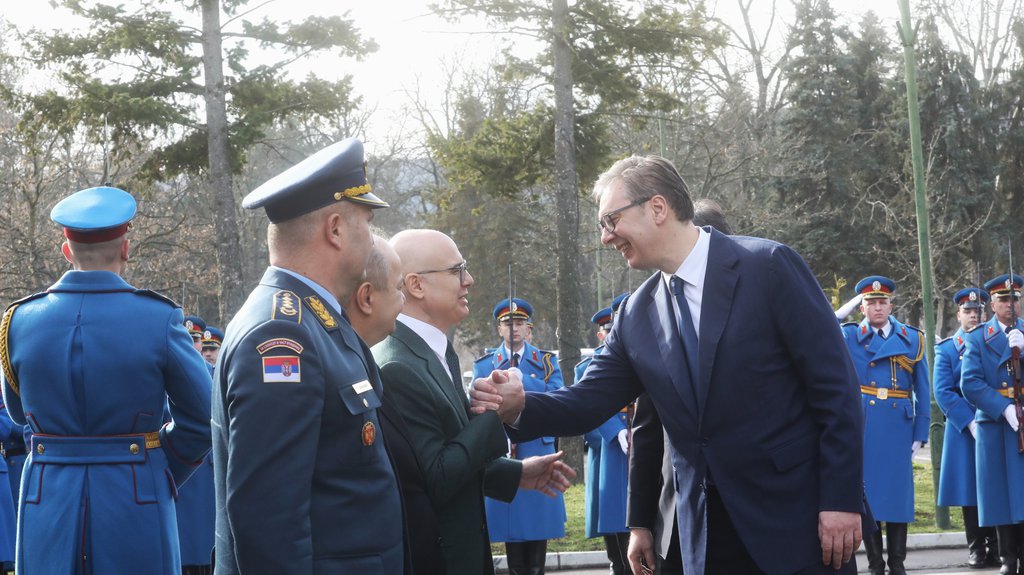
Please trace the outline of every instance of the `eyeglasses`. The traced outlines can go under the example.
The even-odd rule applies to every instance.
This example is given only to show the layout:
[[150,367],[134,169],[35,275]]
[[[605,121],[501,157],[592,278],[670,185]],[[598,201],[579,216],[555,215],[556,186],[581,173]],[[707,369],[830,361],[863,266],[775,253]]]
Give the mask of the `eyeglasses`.
[[613,233],[620,218],[619,214],[627,209],[641,205],[650,200],[650,198],[645,198],[643,199],[636,200],[624,206],[608,212],[599,218],[598,225],[600,229],[608,232]]
[[464,285],[466,282],[466,276],[468,272],[468,265],[466,261],[460,263],[448,268],[415,272],[414,273],[423,275],[424,274],[447,272],[453,274],[458,274],[460,285]]

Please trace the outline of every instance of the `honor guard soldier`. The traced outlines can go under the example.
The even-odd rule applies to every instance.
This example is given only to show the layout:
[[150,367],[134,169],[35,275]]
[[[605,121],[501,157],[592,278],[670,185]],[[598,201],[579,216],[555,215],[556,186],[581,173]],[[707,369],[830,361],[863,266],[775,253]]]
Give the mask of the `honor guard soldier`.
[[[187,485],[179,490],[176,509],[178,532],[183,575],[210,575],[212,571],[212,551],[214,547],[215,515],[215,503],[212,455],[208,454],[197,468]],[[184,325],[192,338],[193,345],[197,351],[201,351],[204,335],[208,330],[205,321],[198,316],[190,315],[185,317]],[[206,361],[212,383],[213,365]]]
[[[22,471],[27,455],[25,436],[29,430],[28,426],[13,424],[9,434],[5,437],[1,438],[3,458],[7,464],[11,492],[14,500],[14,512],[17,517],[18,507],[17,503],[20,490]],[[0,407],[0,417],[10,418],[5,407]]]
[[[536,491],[520,489],[509,504],[489,497],[485,500],[487,523],[491,542],[505,542],[510,575],[543,575],[545,567],[547,539],[564,537],[566,516],[563,494],[559,493],[553,498]],[[493,314],[498,324],[498,332],[503,341],[496,350],[478,359],[474,365],[474,378],[487,377],[494,370],[504,370],[514,366],[521,371],[525,389],[529,391],[548,391],[563,387],[562,375],[553,352],[541,350],[526,342],[527,324],[532,321],[533,307],[521,298],[506,299],[494,306]],[[541,438],[512,446],[512,456],[517,459],[554,454],[557,450],[554,436]]]
[[896,290],[896,282],[881,276],[870,276],[857,283],[855,291],[862,296],[861,309],[865,317],[861,323],[846,323],[842,329],[852,360],[860,379],[864,417],[864,484],[870,509],[879,524],[879,531],[863,536],[871,575],[883,575],[885,571],[882,549],[881,522],[885,522],[889,571],[893,575],[905,575],[907,524],[914,520],[913,454],[927,441],[929,421],[929,393],[928,368],[924,353],[924,338],[919,330],[901,323],[892,316],[892,298]]
[[1011,369],[1012,348],[1021,349],[1024,345],[1019,306],[1020,289],[1024,278],[1004,274],[985,283],[984,288],[990,295],[993,318],[966,334],[966,346],[962,364],[961,389],[966,400],[978,408],[975,414],[976,452],[979,524],[996,527],[1002,575],[1019,573],[1022,547],[1024,543],[1024,456],[1018,452],[1017,437],[1018,422],[1014,404],[1014,381]]
[[223,340],[223,332],[219,329],[215,327],[208,327],[204,332],[202,342],[202,347],[201,351],[204,358],[211,366],[216,366],[219,355],[219,351]]
[[206,324],[204,320],[198,316],[193,315],[185,316],[184,324],[190,335],[193,341],[193,345],[196,350],[202,352],[202,343],[203,335],[206,329]]
[[21,457],[25,456],[21,435],[25,426],[16,424],[11,420],[4,405],[0,402],[0,436],[3,440],[4,459],[0,463],[0,573],[7,573],[14,570],[15,557],[17,496],[18,490],[14,485],[12,476],[17,475],[20,479],[20,464],[16,470],[11,468],[15,465],[9,463],[6,451],[12,439],[18,442],[21,446]]
[[933,377],[935,400],[945,416],[945,429],[937,501],[940,506],[961,506],[969,552],[968,565],[971,569],[999,564],[995,530],[991,527],[981,528],[978,523],[977,488],[975,459],[976,407],[964,398],[960,387],[962,362],[966,344],[966,334],[977,326],[983,319],[984,307],[989,301],[989,295],[980,288],[972,287],[959,290],[953,298],[960,327],[954,335],[936,344]]
[[[129,193],[108,186],[82,190],[56,204],[50,218],[64,228],[63,253],[74,267],[45,291],[11,304],[0,323],[0,342],[5,404],[14,422],[31,426],[30,454],[25,465],[18,530],[17,573],[145,573],[178,575],[181,571],[174,510],[176,492],[210,449],[210,377],[202,359],[194,350],[179,307],[163,296],[133,287],[121,278],[129,257],[128,223],[136,213],[136,202]],[[163,407],[168,398],[173,422],[163,426]],[[131,353],[118,353],[128,345]]]
[[323,149],[258,187],[242,200],[246,209],[264,208],[269,219],[268,246],[271,265],[227,328],[215,376],[212,413],[217,514],[216,572],[221,575],[245,573],[360,573],[364,575],[395,575],[405,571],[402,510],[396,477],[379,431],[378,409],[384,391],[371,352],[356,334],[338,301],[359,286],[374,242],[369,227],[375,209],[389,205],[373,194],[367,179],[362,142],[349,138]]
[[[627,554],[629,534],[626,524],[627,472],[630,421],[627,409],[623,409],[599,427],[583,436],[588,450],[585,501],[585,525],[587,537],[603,536],[609,561],[610,572],[614,575],[629,573]],[[598,337],[603,343],[604,336],[611,330],[614,312],[625,298],[625,293],[613,300],[613,307],[605,308],[594,315],[591,321],[599,326]],[[579,380],[592,360],[592,356],[581,361],[575,368],[575,380]],[[603,345],[594,350],[594,356],[602,351]]]

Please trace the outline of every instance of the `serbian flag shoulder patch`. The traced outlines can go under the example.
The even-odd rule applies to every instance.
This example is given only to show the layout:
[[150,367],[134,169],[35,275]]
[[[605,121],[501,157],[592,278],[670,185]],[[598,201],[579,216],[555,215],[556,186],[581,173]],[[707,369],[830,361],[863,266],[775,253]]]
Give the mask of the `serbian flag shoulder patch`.
[[301,383],[300,360],[299,356],[268,356],[262,358],[263,364],[263,379],[264,383]]

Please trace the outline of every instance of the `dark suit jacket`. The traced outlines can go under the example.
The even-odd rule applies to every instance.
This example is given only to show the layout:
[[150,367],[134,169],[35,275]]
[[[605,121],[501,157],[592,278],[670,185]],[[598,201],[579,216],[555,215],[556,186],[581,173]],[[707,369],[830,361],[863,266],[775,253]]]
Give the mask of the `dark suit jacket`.
[[441,535],[439,522],[427,493],[426,481],[412,441],[402,417],[388,395],[384,395],[378,412],[383,434],[398,478],[401,491],[406,530],[405,538],[407,551],[412,568],[410,575],[445,575],[445,568],[441,545]]
[[597,355],[579,384],[547,394],[528,394],[515,439],[544,435],[577,435],[593,428],[645,390],[650,394],[672,444],[677,484],[677,510],[684,570],[688,573],[705,573],[705,482],[710,474],[741,539],[758,566],[767,573],[830,572],[823,568],[817,528],[820,510],[862,512],[863,438],[857,379],[832,310],[806,263],[789,247],[768,240],[726,236],[712,229],[701,310],[698,382],[691,382],[669,292],[659,272],[647,280],[625,303],[601,354]]
[[495,413],[470,418],[468,411],[468,401],[460,385],[451,381],[440,360],[423,339],[399,321],[394,333],[372,349],[379,365],[387,396],[405,420],[412,445],[420,460],[425,478],[425,487],[441,525],[441,545],[449,575],[470,575],[493,572],[484,508],[485,482],[486,495],[510,502],[517,491],[522,469],[522,463],[502,457],[508,449],[505,433]]
[[676,512],[675,485],[668,439],[649,394],[642,394],[637,401],[631,435],[631,447],[629,451],[627,513],[627,525],[631,528],[645,528],[651,530],[654,536],[655,552],[664,559],[671,545]]

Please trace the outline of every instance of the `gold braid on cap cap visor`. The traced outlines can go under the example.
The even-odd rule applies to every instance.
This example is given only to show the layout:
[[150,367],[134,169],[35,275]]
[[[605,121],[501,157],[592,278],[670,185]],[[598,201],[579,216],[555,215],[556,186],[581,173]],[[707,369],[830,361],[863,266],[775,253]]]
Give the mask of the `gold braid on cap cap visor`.
[[18,382],[10,361],[8,337],[12,315],[19,305],[15,304],[10,306],[6,311],[0,321],[0,365],[7,383],[11,388],[15,394],[20,396],[20,391]]
[[371,192],[372,190],[371,186],[367,183],[359,186],[348,188],[340,192],[335,192],[334,197],[338,202],[346,198],[354,198]]

